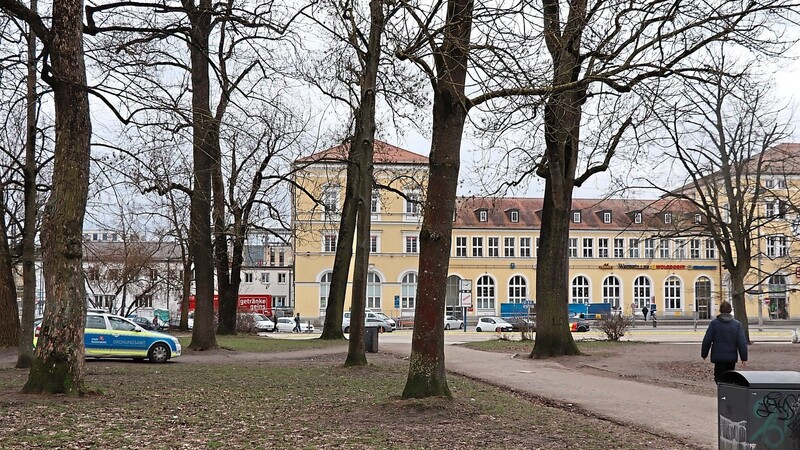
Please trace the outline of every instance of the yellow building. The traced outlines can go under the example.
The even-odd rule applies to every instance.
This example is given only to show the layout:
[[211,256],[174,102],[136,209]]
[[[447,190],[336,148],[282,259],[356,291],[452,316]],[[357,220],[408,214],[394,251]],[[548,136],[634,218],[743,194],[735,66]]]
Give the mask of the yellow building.
[[[574,199],[570,242],[570,303],[610,303],[625,314],[640,313],[642,307],[656,305],[658,318],[692,318],[696,312],[700,320],[714,317],[720,300],[729,298],[726,279],[714,241],[703,234],[708,220],[687,203],[666,200]],[[460,313],[462,279],[471,284],[471,317],[501,314],[501,304],[534,301],[538,239],[541,221],[542,198],[460,198],[455,215],[446,304],[449,312]],[[384,143],[377,143],[375,153],[375,180],[384,187],[373,192],[370,268],[367,291],[367,306],[393,317],[411,317],[415,307],[421,215],[427,172],[427,158]],[[296,311],[309,318],[324,316],[336,244],[337,232],[344,193],[346,148],[341,146],[296,161],[298,189],[293,192],[294,220]],[[782,304],[789,318],[790,275],[779,273],[785,279]],[[747,306],[749,317],[756,317],[755,301]],[[763,244],[777,252],[775,239]]]

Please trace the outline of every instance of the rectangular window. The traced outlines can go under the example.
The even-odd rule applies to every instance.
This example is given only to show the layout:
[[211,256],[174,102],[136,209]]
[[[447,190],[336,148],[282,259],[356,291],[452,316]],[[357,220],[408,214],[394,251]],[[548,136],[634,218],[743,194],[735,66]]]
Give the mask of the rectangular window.
[[325,234],[323,237],[323,252],[336,252],[336,248],[337,234]]
[[634,218],[634,223],[639,224],[643,223],[642,222],[642,213],[640,212],[636,212]]
[[455,257],[467,257],[467,237],[460,236],[456,237],[455,248]]
[[380,195],[378,190],[372,190],[371,197],[371,202],[370,209],[371,213],[373,216],[377,215],[380,211]]
[[488,257],[499,257],[499,237],[489,237],[488,240]]
[[603,215],[603,221],[605,224],[609,224],[611,223],[611,219],[612,217],[611,212],[604,212]]
[[483,210],[479,211],[479,221],[482,222],[487,222],[488,220],[488,213],[486,210]]
[[780,257],[784,257],[788,255],[787,241],[786,236],[780,235],[773,236],[767,236],[767,256],[771,258]]
[[695,224],[699,224],[702,223],[702,215],[700,214],[695,214],[694,217],[694,222]]
[[598,238],[598,257],[601,258],[608,258],[609,256],[609,238]]
[[279,261],[278,263],[280,266],[284,266],[285,264],[285,251],[284,249],[280,249],[279,252]]
[[270,266],[274,266],[275,264],[275,250],[274,248],[270,248],[269,253],[269,260],[270,258],[269,264]]
[[582,252],[583,258],[593,258],[594,256],[593,250],[594,250],[594,238],[582,238]]
[[690,242],[690,258],[693,259],[699,259],[700,257],[700,240],[698,239],[692,239]]
[[277,280],[278,284],[286,284],[287,276],[287,274],[285,273],[278,273],[277,276]]
[[629,248],[629,257],[632,258],[639,258],[640,256],[640,243],[638,238],[629,238],[628,242]]
[[261,272],[261,282],[262,284],[266,284],[270,282],[270,273],[268,272]]
[[574,213],[573,211],[573,222],[576,223],[580,223],[581,221],[581,214],[579,211],[575,211]]
[[569,257],[574,258],[578,257],[578,238],[569,238]]
[[245,283],[252,283],[253,281],[253,273],[249,272],[245,272]]
[[483,257],[483,237],[473,237],[472,240],[472,256],[475,257]]
[[418,236],[405,236],[405,253],[419,253],[418,242]]
[[716,247],[714,239],[709,238],[705,240],[705,250],[706,248],[705,255],[706,259],[716,259]]
[[407,219],[417,219],[420,214],[421,210],[421,198],[420,193],[415,191],[411,191],[406,193],[405,204],[405,213]]
[[644,246],[644,257],[648,259],[653,259],[655,256],[655,240],[652,238],[647,238],[649,239],[645,239]]
[[614,238],[614,258],[624,258],[624,239],[622,238]]
[[765,181],[764,179],[764,184],[765,188],[770,189],[774,187],[774,180],[770,179],[766,179]]
[[676,239],[675,242],[675,253],[674,257],[677,259],[685,259],[686,257],[686,243],[685,239]]
[[323,196],[323,203],[326,214],[333,214],[338,212],[338,207],[339,187],[329,187],[324,190]]
[[379,253],[380,250],[379,245],[379,236],[374,234],[370,236],[370,252],[373,253]]
[[515,257],[515,238],[513,237],[505,237],[504,240],[504,256],[507,257]]
[[527,258],[531,257],[531,237],[520,237],[520,257]]
[[519,212],[515,210],[512,210],[510,213],[511,222],[515,223],[519,222]]
[[667,224],[671,224],[672,222],[672,214],[670,213],[665,213],[664,216],[664,223]]
[[660,258],[665,259],[669,259],[670,257],[670,240],[668,239],[660,239],[659,246],[659,250]]
[[153,300],[151,295],[142,295],[135,298],[134,307],[143,308],[153,308]]

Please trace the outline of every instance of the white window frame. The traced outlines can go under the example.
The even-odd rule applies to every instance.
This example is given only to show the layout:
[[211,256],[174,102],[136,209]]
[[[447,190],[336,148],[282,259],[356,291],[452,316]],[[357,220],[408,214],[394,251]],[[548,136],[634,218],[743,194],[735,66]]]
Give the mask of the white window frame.
[[609,256],[609,238],[598,238],[598,258],[608,258]]
[[375,272],[370,272],[367,274],[366,295],[366,307],[369,308],[381,309],[382,282],[380,276]]
[[671,248],[670,244],[670,240],[666,238],[659,239],[659,257],[662,259],[670,259],[671,255],[670,248]]
[[520,237],[520,245],[519,252],[521,258],[529,258],[532,256],[531,247],[531,237]]
[[636,238],[628,238],[628,252],[630,258],[640,258],[640,239]]
[[689,255],[690,259],[700,259],[700,240],[695,238],[694,238],[690,240],[690,253]]
[[278,284],[286,284],[287,280],[287,274],[285,273],[278,273],[277,276],[277,280]]
[[496,284],[494,279],[488,275],[483,275],[478,278],[476,285],[476,305],[478,309],[495,309],[496,297]]
[[324,272],[320,278],[319,285],[319,308],[322,310],[326,309],[327,305],[327,301],[330,294],[330,286],[332,279],[332,272]]
[[370,236],[370,253],[380,253],[381,251],[380,240],[380,234],[372,233]]
[[706,259],[716,259],[716,241],[712,238],[706,238],[705,241],[705,255]]
[[570,258],[577,258],[578,256],[578,238],[570,237],[568,243],[569,241],[569,250],[568,248]]
[[519,211],[515,210],[511,210],[513,211],[510,211],[510,219],[512,223],[516,223],[519,222]]
[[633,302],[635,303],[637,310],[641,310],[644,307],[649,307],[653,300],[652,289],[652,282],[648,277],[641,275],[634,280],[633,291]]
[[484,255],[483,236],[472,236],[472,257],[483,257]]
[[584,237],[582,240],[582,258],[594,258],[594,238],[588,237]]
[[335,253],[336,251],[338,234],[334,233],[324,233],[323,236],[322,248],[322,252],[327,253]]
[[404,253],[409,254],[419,254],[419,236],[416,234],[404,234],[403,239],[403,249]]
[[508,258],[514,258],[516,253],[516,238],[511,236],[505,236],[504,239],[504,256]]
[[270,273],[268,272],[261,272],[260,276],[262,285],[263,284],[267,284],[270,283]]
[[612,256],[616,259],[619,259],[624,258],[625,254],[624,249],[624,238],[614,238],[613,242],[614,248],[613,247],[614,252],[614,256]]
[[339,208],[340,186],[330,185],[325,187],[323,193],[323,199],[322,201],[324,210],[323,213],[325,217],[329,217],[335,215],[339,213]]
[[523,276],[519,275],[513,275],[509,281],[508,288],[508,303],[523,303],[527,298],[527,280]]
[[664,223],[667,224],[671,224],[672,222],[672,213],[664,213]]
[[488,211],[484,210],[480,210],[479,213],[479,221],[482,222],[487,222],[488,220]]
[[651,259],[655,258],[655,238],[647,238],[644,242],[644,258]]
[[420,218],[422,213],[421,194],[418,190],[405,191],[404,204],[404,221],[418,221]]
[[603,299],[603,303],[611,303],[613,307],[619,308],[622,304],[622,299],[621,295],[622,289],[622,282],[617,276],[610,275],[605,278],[602,285]]
[[571,290],[570,303],[576,303],[585,304],[590,302],[590,282],[587,276],[579,275],[573,278],[571,282]]
[[642,222],[642,213],[640,212],[636,212],[634,216],[634,223],[639,224],[643,223]]
[[674,259],[686,259],[686,240],[681,238],[682,239],[675,239],[674,252]]
[[500,238],[496,236],[491,236],[493,237],[488,237],[487,246],[487,256],[491,258],[491,257],[495,257],[495,258],[500,256],[499,249],[499,240]]
[[579,211],[573,211],[573,223],[581,223],[581,212]]
[[788,256],[788,241],[786,235],[773,235],[765,237],[767,241],[766,245],[767,251],[767,256],[771,258],[785,257]]
[[467,246],[467,236],[456,236],[455,241],[455,257],[468,257]]
[[678,277],[673,275],[667,278],[664,282],[664,306],[665,310],[677,310],[681,309],[682,301],[682,282]]
[[410,272],[405,274],[401,280],[401,309],[415,309],[418,278],[418,276],[416,272]]
[[608,224],[612,223],[611,222],[612,216],[611,212],[604,212],[603,215],[603,223]]

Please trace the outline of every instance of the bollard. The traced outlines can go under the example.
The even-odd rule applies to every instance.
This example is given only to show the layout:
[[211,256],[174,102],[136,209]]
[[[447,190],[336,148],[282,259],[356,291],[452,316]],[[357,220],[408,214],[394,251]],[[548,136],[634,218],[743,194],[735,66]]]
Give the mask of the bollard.
[[653,315],[653,328],[657,328],[657,320],[655,315]]

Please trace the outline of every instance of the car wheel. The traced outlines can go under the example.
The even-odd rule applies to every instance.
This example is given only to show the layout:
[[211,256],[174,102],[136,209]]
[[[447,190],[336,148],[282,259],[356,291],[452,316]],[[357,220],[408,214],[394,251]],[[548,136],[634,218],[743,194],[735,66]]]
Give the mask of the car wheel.
[[478,332],[482,332],[482,330],[479,326],[478,328],[476,328],[477,333]]
[[459,324],[459,325],[458,329],[461,330],[464,326],[463,324]]
[[445,324],[445,330],[449,330],[450,329],[450,325],[449,324]]
[[167,361],[170,357],[170,350],[168,346],[164,343],[157,343],[151,347],[148,353],[148,357],[151,362],[156,363],[163,363]]

